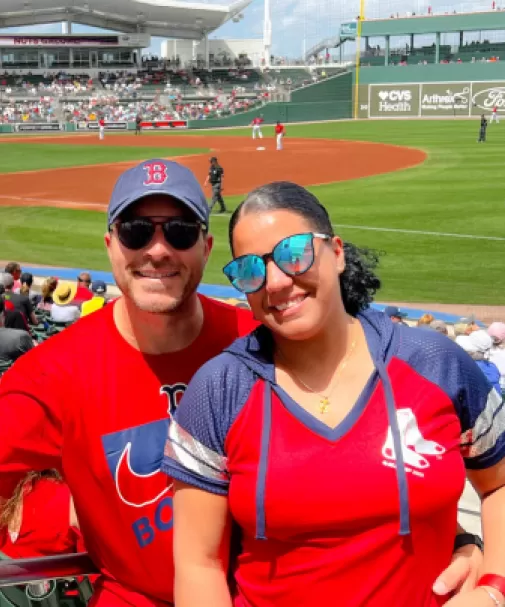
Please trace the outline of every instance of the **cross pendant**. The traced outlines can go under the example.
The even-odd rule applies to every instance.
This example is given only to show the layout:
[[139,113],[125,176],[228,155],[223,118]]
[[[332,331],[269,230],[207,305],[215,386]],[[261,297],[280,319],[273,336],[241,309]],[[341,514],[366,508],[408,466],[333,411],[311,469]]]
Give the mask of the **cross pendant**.
[[329,399],[327,397],[323,397],[322,399],[321,397],[320,403],[319,410],[320,408],[320,413],[323,414],[327,413],[330,403]]

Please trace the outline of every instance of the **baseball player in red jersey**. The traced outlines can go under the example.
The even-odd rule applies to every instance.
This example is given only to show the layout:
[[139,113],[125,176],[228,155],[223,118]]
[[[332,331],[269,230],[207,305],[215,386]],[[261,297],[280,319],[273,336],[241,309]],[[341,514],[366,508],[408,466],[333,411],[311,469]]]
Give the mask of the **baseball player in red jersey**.
[[252,126],[252,138],[253,140],[257,138],[258,137],[262,140],[263,136],[261,129],[261,125],[264,121],[262,117],[259,116],[254,118],[251,124]]
[[0,497],[8,499],[21,478],[33,470],[57,469],[61,472],[72,494],[80,527],[89,554],[100,571],[91,605],[102,607],[164,607],[173,604],[172,522],[172,481],[160,471],[167,432],[174,411],[188,383],[200,366],[257,325],[248,311],[206,298],[196,292],[214,241],[208,231],[209,211],[202,188],[190,170],[176,163],[163,160],[149,160],[123,173],[114,188],[108,210],[108,226],[105,242],[117,284],[123,295],[116,301],[83,319],[22,357],[2,378],[0,389]]
[[285,134],[285,130],[284,125],[282,125],[280,121],[278,121],[275,127],[276,141],[276,148],[278,151],[283,149],[283,138]]
[[497,106],[494,106],[492,110],[491,119],[490,118],[490,123],[497,122],[495,123],[499,123],[498,109]]
[[104,140],[105,126],[105,121],[103,117],[99,119],[99,138],[100,140]]

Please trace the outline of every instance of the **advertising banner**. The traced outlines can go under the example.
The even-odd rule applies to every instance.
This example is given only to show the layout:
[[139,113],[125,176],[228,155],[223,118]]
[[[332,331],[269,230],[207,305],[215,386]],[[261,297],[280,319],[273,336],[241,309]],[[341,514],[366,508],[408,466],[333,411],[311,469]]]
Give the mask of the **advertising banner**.
[[468,116],[471,97],[471,87],[470,83],[460,83],[453,82],[449,83],[427,83],[421,85],[420,112],[422,116],[430,117],[433,116]]
[[342,23],[340,27],[340,37],[348,39],[355,39],[357,34],[357,23],[355,20],[354,22]]
[[505,81],[491,81],[487,82],[449,82],[381,84],[360,85],[358,95],[358,118],[388,118],[421,117],[427,118],[442,117],[476,117],[483,114],[490,116],[496,106],[498,114],[505,115]]
[[[122,130],[128,130],[128,122],[105,122],[105,130],[113,131]],[[77,130],[92,130],[97,131],[99,130],[99,126],[98,122],[78,122],[76,125]]]
[[188,122],[184,120],[170,120],[168,121],[144,121],[140,124],[143,130],[164,130],[181,129],[188,128]]
[[368,114],[370,118],[415,117],[419,116],[419,106],[420,84],[373,84],[369,86],[369,93]]
[[13,125],[16,132],[46,132],[50,131],[52,132],[64,130],[63,124],[55,123],[19,123]]
[[472,86],[471,111],[471,116],[478,116],[482,114],[490,114],[495,106],[499,114],[505,114],[505,82],[498,82],[474,82]]

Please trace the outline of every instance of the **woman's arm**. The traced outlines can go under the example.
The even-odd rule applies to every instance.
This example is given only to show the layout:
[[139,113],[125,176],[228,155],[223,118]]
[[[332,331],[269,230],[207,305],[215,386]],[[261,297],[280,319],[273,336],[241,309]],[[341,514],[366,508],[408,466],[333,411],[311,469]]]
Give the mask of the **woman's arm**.
[[[503,548],[505,540],[505,461],[501,461],[490,468],[477,470],[468,470],[467,474],[474,487],[481,497],[482,503],[481,513],[484,544],[484,557],[480,575],[489,574],[496,574],[500,576],[505,576],[505,554]],[[478,586],[474,591],[464,594],[459,594],[447,603],[447,607],[492,607],[494,600],[489,596],[490,591],[497,601],[502,605],[505,597],[497,589],[490,587],[486,590]]]
[[214,607],[232,607],[232,601],[227,582],[230,546],[231,522],[227,496],[217,495],[176,481],[174,493],[174,552],[175,574],[175,600],[178,607],[193,607],[197,606]]

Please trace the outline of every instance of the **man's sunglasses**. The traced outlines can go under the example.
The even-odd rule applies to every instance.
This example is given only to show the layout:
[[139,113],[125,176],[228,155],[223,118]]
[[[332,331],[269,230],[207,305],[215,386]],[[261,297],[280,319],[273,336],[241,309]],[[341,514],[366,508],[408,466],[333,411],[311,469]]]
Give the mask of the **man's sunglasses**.
[[160,219],[156,220],[150,217],[137,217],[123,221],[119,221],[115,223],[117,235],[121,243],[127,248],[133,250],[139,250],[147,246],[152,240],[156,230],[156,226],[161,225],[165,240],[168,244],[175,249],[181,251],[190,249],[195,245],[199,237],[201,231],[206,231],[206,227],[200,221],[192,221],[177,217]]
[[266,269],[268,260],[272,260],[280,270],[289,276],[296,276],[307,272],[313,265],[315,256],[314,247],[314,239],[331,240],[329,235],[314,233],[303,233],[290,236],[280,241],[270,253],[261,256],[252,254],[241,256],[228,263],[223,269],[224,273],[236,289],[247,294],[257,292],[266,284]]

